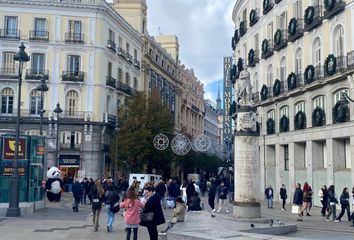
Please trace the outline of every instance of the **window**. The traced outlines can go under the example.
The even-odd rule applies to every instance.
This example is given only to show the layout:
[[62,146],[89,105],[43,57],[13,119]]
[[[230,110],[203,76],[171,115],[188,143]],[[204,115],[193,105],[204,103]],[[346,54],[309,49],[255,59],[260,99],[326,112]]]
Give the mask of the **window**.
[[37,90],[32,90],[30,96],[30,114],[39,115],[40,113],[41,107],[41,103],[40,92]]
[[74,116],[75,114],[78,110],[79,100],[79,96],[78,92],[74,90],[71,90],[67,92],[65,100],[65,105],[66,115],[70,116]]
[[275,120],[275,111],[273,110],[271,110],[267,112],[267,119],[271,119]]
[[281,81],[285,81],[286,79],[287,68],[286,57],[283,57],[280,62],[280,79]]
[[289,149],[288,145],[285,145],[284,148],[284,170],[287,171],[289,170]]
[[37,75],[40,74],[44,74],[45,64],[45,54],[35,53],[33,53],[32,56],[31,60],[32,68],[32,73]]
[[107,75],[110,79],[112,76],[112,63],[110,62],[108,62],[107,71]]
[[298,102],[295,106],[295,113],[299,113],[297,112],[301,111],[305,113],[305,101],[300,101],[302,102]]
[[255,51],[259,49],[259,34],[256,34],[254,40],[254,47]]
[[246,7],[243,11],[242,16],[242,21],[246,21],[247,19],[247,9]]
[[114,30],[113,32],[110,28],[109,30],[109,40],[113,42],[115,41],[115,35]]
[[267,85],[269,86],[273,86],[273,71],[271,63],[268,67],[267,72]]
[[35,18],[35,23],[34,28],[35,32],[35,36],[41,37],[45,37],[46,35],[46,19],[44,18]]
[[312,60],[316,67],[317,66],[321,64],[321,42],[320,38],[316,38],[313,43],[313,47],[312,50],[313,48]]
[[286,12],[283,12],[279,17],[279,23],[278,21],[279,27],[279,29],[284,30],[287,28],[287,16]]
[[4,114],[11,114],[13,113],[13,109],[14,93],[13,89],[9,88],[5,88],[1,90],[1,113]]
[[334,32],[334,42],[333,40],[334,48],[334,53],[337,57],[342,56],[344,56],[344,30],[342,26],[340,25],[338,26],[337,26]]
[[81,132],[77,131],[61,131],[61,147],[70,149],[79,148],[81,143]]
[[285,106],[281,108],[280,111],[280,117],[284,116],[289,117],[289,107],[287,106]]
[[351,140],[347,139],[345,140],[344,141],[344,149],[345,155],[344,153],[345,161],[345,168],[347,169],[351,169],[351,158],[350,145],[350,141]]
[[247,53],[248,55],[247,50],[247,43],[244,43],[243,48],[243,58],[246,59],[247,59]]
[[159,61],[159,57],[160,56],[156,55],[155,60],[158,64]]
[[349,95],[349,93],[348,89],[343,89],[341,90],[340,90],[334,94],[334,98],[333,105],[334,105],[339,101],[341,100],[342,96],[343,93],[347,93],[345,94]]
[[106,112],[109,113],[110,113],[111,98],[108,94],[106,104]]
[[268,23],[267,30],[267,38],[271,40],[272,38],[273,40],[273,23],[272,21],[269,25]]
[[5,35],[8,36],[16,36],[17,34],[17,26],[18,18],[14,16],[5,16]]
[[302,70],[302,50],[303,49],[299,48],[296,50],[295,57],[295,73],[297,74],[301,74]]
[[126,73],[126,85],[130,86],[130,74],[128,73]]
[[317,106],[318,107],[322,109],[325,109],[325,97],[323,96],[318,96],[320,97],[316,97],[313,102],[314,104],[314,110]]
[[253,85],[256,93],[257,92],[259,91],[259,86],[258,73],[255,73],[254,76],[254,83]]
[[123,41],[122,37],[118,37],[118,44],[119,48],[122,48],[123,46]]
[[126,43],[126,53],[129,54],[130,52],[130,44],[128,43]]
[[137,90],[138,90],[138,81],[136,77],[134,77],[134,89]]
[[69,31],[70,33],[81,34],[81,21],[73,20],[69,20]]
[[293,12],[294,10],[293,16],[296,18],[302,18],[303,11],[302,10],[302,0],[297,0],[293,5]]
[[3,73],[11,74],[15,74],[16,67],[14,59],[15,53],[11,52],[4,52],[3,55]]
[[138,57],[138,53],[136,49],[134,49],[134,59],[137,59]]
[[118,77],[117,78],[119,82],[123,82],[123,72],[121,68],[118,68]]
[[69,55],[68,58],[68,64],[67,68],[69,72],[70,71],[71,74],[78,75],[80,70],[80,56],[76,55]]

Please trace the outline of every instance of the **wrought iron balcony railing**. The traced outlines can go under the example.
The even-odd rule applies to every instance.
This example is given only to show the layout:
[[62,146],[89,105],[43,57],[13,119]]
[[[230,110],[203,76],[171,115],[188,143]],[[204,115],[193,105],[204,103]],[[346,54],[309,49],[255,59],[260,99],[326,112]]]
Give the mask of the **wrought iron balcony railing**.
[[29,31],[29,40],[32,41],[41,41],[48,42],[49,40],[49,32],[47,31],[40,31],[32,30],[34,31]]
[[40,80],[43,79],[48,80],[49,78],[49,72],[48,70],[40,69],[27,69],[26,72],[26,79],[36,80]]
[[20,30],[16,29],[12,29],[7,28],[3,29],[0,29],[0,39],[15,40],[20,40]]
[[63,71],[62,74],[62,81],[77,82],[84,82],[85,74],[84,72],[80,71]]
[[339,13],[345,10],[346,4],[346,2],[342,0],[332,0],[334,1],[333,5],[330,3],[329,2],[327,6],[325,6],[324,16],[322,17],[325,19],[329,19],[333,17]]
[[316,5],[314,6],[310,6],[306,9],[304,14],[305,22],[304,31],[310,32],[311,31],[317,27],[322,24],[323,17],[322,16],[322,6],[320,5]]
[[119,46],[117,52],[118,56],[123,57],[121,58],[126,59],[126,52],[121,48]]
[[67,32],[69,33],[65,33],[65,43],[84,44],[84,35],[83,33]]
[[0,68],[0,79],[18,79],[18,73],[16,68]]
[[114,52],[115,54],[116,52],[116,43],[112,40],[107,40],[107,48]]
[[140,69],[140,62],[136,59],[134,59],[133,62],[133,66],[139,69]]
[[106,79],[106,85],[111,87],[116,88],[116,79],[112,78],[111,76],[107,76]]

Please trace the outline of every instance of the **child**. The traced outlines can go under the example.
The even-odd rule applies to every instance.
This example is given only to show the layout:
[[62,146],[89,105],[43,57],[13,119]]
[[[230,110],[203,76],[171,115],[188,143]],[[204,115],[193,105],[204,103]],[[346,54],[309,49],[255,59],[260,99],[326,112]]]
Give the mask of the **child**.
[[126,226],[126,233],[127,231],[126,240],[130,240],[131,231],[133,228],[133,240],[137,240],[138,230],[138,226],[140,221],[140,217],[139,213],[142,207],[143,209],[144,205],[138,198],[136,192],[134,188],[130,187],[128,191],[127,195],[124,201],[120,203],[120,208],[125,208],[126,210],[124,217],[125,222]]

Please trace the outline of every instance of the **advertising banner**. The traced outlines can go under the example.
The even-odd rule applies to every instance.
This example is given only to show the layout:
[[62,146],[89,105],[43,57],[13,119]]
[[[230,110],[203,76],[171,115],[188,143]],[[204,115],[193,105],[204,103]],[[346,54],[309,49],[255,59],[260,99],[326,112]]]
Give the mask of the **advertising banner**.
[[228,154],[231,150],[232,139],[233,137],[232,119],[229,114],[232,101],[232,85],[230,81],[230,71],[232,67],[232,57],[224,57],[224,65],[223,69],[224,81],[224,87],[223,102],[224,106],[223,127],[223,142],[227,148],[228,149],[224,149],[224,153]]

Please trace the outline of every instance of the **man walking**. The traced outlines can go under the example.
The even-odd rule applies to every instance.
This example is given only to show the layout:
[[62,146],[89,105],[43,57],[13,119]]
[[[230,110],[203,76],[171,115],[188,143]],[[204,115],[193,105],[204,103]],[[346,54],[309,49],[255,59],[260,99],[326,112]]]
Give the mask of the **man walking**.
[[80,202],[82,195],[82,191],[81,184],[77,178],[75,181],[75,182],[72,187],[72,192],[74,199],[74,203],[72,208],[74,212],[78,212],[78,206]]
[[269,210],[269,208],[273,209],[273,203],[274,193],[271,185],[269,185],[269,187],[265,189],[265,196],[267,200],[268,208]]

